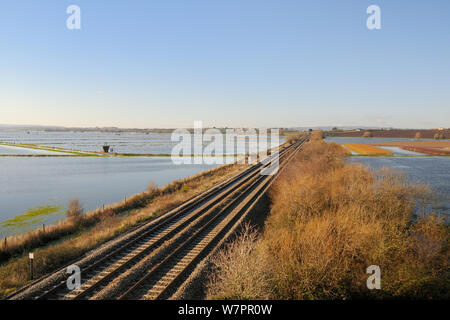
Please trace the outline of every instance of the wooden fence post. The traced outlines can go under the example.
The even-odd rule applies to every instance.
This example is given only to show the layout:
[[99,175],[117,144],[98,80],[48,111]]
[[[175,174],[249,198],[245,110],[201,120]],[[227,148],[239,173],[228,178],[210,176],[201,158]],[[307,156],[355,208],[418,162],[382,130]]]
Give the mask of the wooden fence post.
[[30,280],[33,280],[34,276],[34,267],[33,265],[34,255],[33,253],[29,253],[30,268],[29,272],[30,270]]

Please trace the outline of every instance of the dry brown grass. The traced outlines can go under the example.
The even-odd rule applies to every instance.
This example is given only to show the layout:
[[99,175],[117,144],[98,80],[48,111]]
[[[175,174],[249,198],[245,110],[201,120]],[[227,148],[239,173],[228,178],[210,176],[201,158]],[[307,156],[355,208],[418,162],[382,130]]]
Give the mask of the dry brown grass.
[[264,252],[255,253],[255,251],[260,249],[260,241],[258,240],[256,231],[246,225],[235,241],[228,244],[225,249],[218,252],[213,261],[213,266],[217,272],[212,274],[207,286],[208,294],[207,298],[212,299],[266,299],[270,298],[271,284],[265,271],[266,263]]
[[[238,261],[249,261],[246,265],[234,262],[235,252],[240,252],[240,246],[235,244],[232,251],[225,254],[229,259],[216,259],[216,271],[233,270],[234,277],[227,272],[211,278],[209,297],[233,298],[313,299],[388,298],[430,299],[449,298],[450,288],[449,275],[449,228],[440,218],[430,215],[426,205],[433,197],[428,188],[409,184],[403,176],[386,169],[374,173],[362,165],[349,165],[345,163],[343,151],[335,145],[316,140],[309,143],[277,180],[271,191],[272,208],[261,239],[253,242],[252,250],[244,250]],[[366,285],[366,267],[377,264],[382,269],[381,290],[369,290]],[[251,282],[237,277],[244,266],[242,275],[251,275],[252,279],[263,279],[265,291],[259,285],[254,289]],[[249,243],[241,240],[245,247]]]
[[311,140],[320,140],[324,139],[324,132],[321,130],[314,130],[311,135]]
[[35,230],[23,235],[14,236],[9,238],[7,248],[2,248],[4,256],[6,250],[10,250],[16,256],[0,266],[0,297],[28,282],[28,257],[22,255],[33,248],[35,255],[35,276],[40,276],[53,271],[88,251],[121,234],[140,223],[156,217],[174,208],[183,202],[236,174],[246,166],[235,165],[225,165],[218,168],[206,171],[188,178],[175,181],[161,188],[156,187],[151,183],[147,191],[133,196],[125,201],[86,213],[80,219],[81,206],[77,200],[71,202],[68,218],[55,225],[46,227],[45,233],[41,230]]

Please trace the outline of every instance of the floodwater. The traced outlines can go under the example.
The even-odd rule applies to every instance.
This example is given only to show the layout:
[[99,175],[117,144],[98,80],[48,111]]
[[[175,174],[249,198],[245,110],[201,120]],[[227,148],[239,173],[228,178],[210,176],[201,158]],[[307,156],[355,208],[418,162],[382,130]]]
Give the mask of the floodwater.
[[405,173],[409,181],[426,184],[439,194],[440,200],[440,206],[435,210],[446,215],[448,220],[450,217],[450,157],[391,157],[387,158],[379,157],[352,157],[349,161],[356,162],[360,162],[374,169],[379,169],[385,167],[389,167],[401,171]]
[[422,156],[426,154],[411,151],[402,149],[402,148],[397,147],[393,147],[383,146],[384,147],[380,147],[380,148],[391,151],[392,152],[394,156]]
[[[385,167],[392,168],[404,172],[408,180],[412,182],[427,184],[438,194],[441,200],[440,206],[436,207],[436,211],[445,215],[450,219],[450,157],[444,157],[424,155],[420,153],[413,152],[394,147],[381,147],[393,151],[394,156],[388,157],[350,157],[348,161],[355,162],[359,162],[374,169],[379,169]],[[413,140],[414,139],[396,139],[370,138],[370,140],[366,138],[355,138],[334,137],[325,139],[331,141],[342,144],[344,143],[375,142],[393,142]]]
[[[71,199],[78,198],[86,210],[96,209],[104,205],[122,201],[126,197],[144,191],[152,180],[158,187],[179,179],[184,178],[217,166],[218,157],[204,159],[203,164],[174,164],[170,157],[50,157],[53,155],[61,155],[65,153],[18,147],[0,146],[0,236],[24,231],[24,229],[5,229],[5,225],[11,225],[10,219],[15,217],[32,216],[36,213],[59,210],[26,226],[30,228],[45,223],[51,223],[61,218]],[[101,147],[107,143],[116,153],[149,154],[170,155],[174,147],[184,140],[180,139],[173,141],[171,133],[113,133],[91,132],[58,132],[3,130],[0,134],[0,142],[19,144],[32,144],[41,147],[54,147],[79,151],[101,151]],[[214,154],[243,154],[255,145],[257,141],[255,136],[247,137],[239,136],[231,142],[222,135],[226,147],[225,150],[215,150]],[[190,148],[183,146],[184,154],[197,154],[193,147],[195,136],[191,136]],[[17,155],[34,155],[36,154],[51,155],[47,157],[17,157]],[[204,147],[212,143],[209,141],[195,141]],[[286,138],[280,137],[279,142],[283,143]]]
[[[184,178],[216,166],[204,164],[199,165],[187,164],[175,165],[169,157],[15,157],[16,154],[26,155],[39,153],[52,155],[52,151],[42,151],[25,148],[12,148],[0,145],[0,154],[8,155],[0,158],[0,236],[10,235],[38,225],[51,223],[61,218],[61,215],[49,215],[35,223],[20,229],[9,229],[1,228],[2,222],[21,215],[34,208],[59,207],[63,213],[72,198],[79,198],[83,207],[87,210],[95,209],[101,206],[121,201],[126,197],[144,191],[152,180],[159,187],[174,180]],[[170,154],[174,145],[179,144],[171,140],[171,134],[140,134],[128,133],[114,134],[110,133],[36,132],[10,132],[0,131],[0,141],[14,143],[27,143],[87,151],[99,151],[100,146],[106,143],[112,146],[115,152]],[[445,204],[441,211],[450,216],[450,157],[417,157],[415,153],[392,149],[394,154],[404,157],[354,157],[349,161],[359,161],[374,168],[386,166],[404,170],[411,181],[425,182],[440,193]],[[326,138],[339,143],[354,142],[368,142],[366,138]],[[370,142],[403,141],[408,139],[375,139],[371,137]],[[281,144],[285,139],[280,139]]]
[[[171,154],[174,147],[182,142],[182,138],[176,137],[172,141],[172,134],[168,133],[132,133],[128,132],[124,133],[86,132],[55,132],[33,131],[29,132],[19,131],[0,131],[0,142],[28,144],[34,144],[44,147],[53,147],[83,151],[101,151],[101,147],[105,144],[111,146],[113,152],[120,153],[147,154]],[[223,150],[217,150],[217,154],[225,154],[244,153],[245,143],[256,145],[257,140],[255,136],[250,136],[245,139],[242,137],[236,140],[244,143],[238,144],[236,141],[235,147]],[[280,144],[286,140],[282,135],[279,139]],[[210,141],[203,141],[203,147],[210,144]],[[195,153],[194,150],[182,150],[186,153]],[[221,135],[225,145],[232,146],[225,144],[225,136]],[[192,135],[192,141],[191,146],[195,143]],[[270,132],[268,132],[268,139],[270,139]]]
[[[74,198],[79,198],[81,203],[86,210],[95,209],[101,206],[121,201],[126,197],[144,191],[152,180],[159,187],[175,180],[184,178],[214,167],[217,165],[174,165],[169,157],[69,157],[65,158],[49,157],[40,158],[22,157],[0,157],[0,222],[22,214],[33,208],[51,206],[59,206],[64,211],[70,201]],[[39,222],[48,224],[61,218],[61,216],[50,216]],[[25,230],[10,230],[0,229],[0,235],[3,236]]]
[[68,153],[59,152],[56,152],[44,150],[26,148],[13,146],[8,146],[0,145],[0,155],[64,155]]

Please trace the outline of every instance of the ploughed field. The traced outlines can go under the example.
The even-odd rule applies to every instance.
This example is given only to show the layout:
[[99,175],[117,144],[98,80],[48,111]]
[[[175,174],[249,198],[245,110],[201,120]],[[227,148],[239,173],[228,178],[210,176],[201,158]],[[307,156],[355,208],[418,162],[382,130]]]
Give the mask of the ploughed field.
[[414,141],[392,142],[384,142],[370,143],[367,145],[376,146],[389,146],[398,147],[410,151],[433,155],[450,155],[450,140],[430,141],[429,140],[423,141]]
[[[450,138],[450,129],[441,130],[435,129],[422,130],[408,129],[403,130],[397,129],[398,130],[369,130],[373,137],[384,138],[405,138],[414,139],[417,133],[420,133],[422,139],[433,139],[436,134],[443,134],[445,137]],[[338,137],[362,137],[365,131],[353,130],[352,131],[332,132],[327,132],[327,136]]]

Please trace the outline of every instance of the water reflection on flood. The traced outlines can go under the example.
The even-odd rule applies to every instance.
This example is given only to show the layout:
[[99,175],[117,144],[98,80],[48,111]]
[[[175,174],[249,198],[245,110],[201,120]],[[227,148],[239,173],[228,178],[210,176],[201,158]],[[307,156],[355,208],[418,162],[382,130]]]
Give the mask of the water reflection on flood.
[[428,184],[431,188],[437,192],[442,200],[441,205],[438,209],[439,212],[444,214],[450,218],[450,157],[391,157],[387,158],[373,157],[351,157],[348,161],[355,162],[360,162],[372,168],[377,169],[384,167],[390,167],[405,172],[409,181]]
[[[0,221],[22,214],[31,208],[39,206],[62,206],[66,207],[71,199],[78,197],[86,210],[94,209],[106,204],[122,201],[125,197],[144,191],[150,182],[154,181],[156,185],[161,186],[177,179],[183,178],[217,166],[215,165],[174,165],[169,157],[111,158],[101,158],[93,157],[81,158],[77,157],[59,158],[54,157],[36,158],[0,157]],[[56,217],[50,217],[45,223],[55,221]],[[4,236],[5,231],[0,230],[0,235]]]

